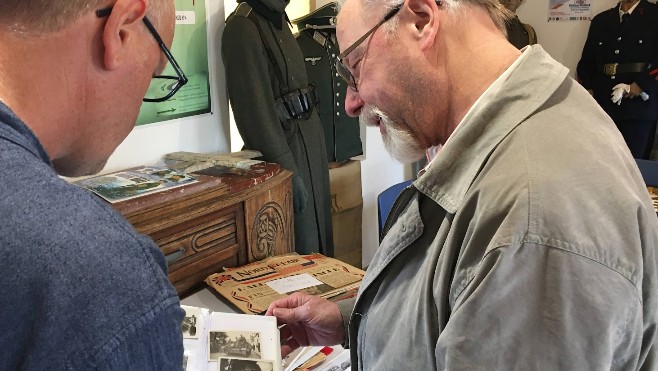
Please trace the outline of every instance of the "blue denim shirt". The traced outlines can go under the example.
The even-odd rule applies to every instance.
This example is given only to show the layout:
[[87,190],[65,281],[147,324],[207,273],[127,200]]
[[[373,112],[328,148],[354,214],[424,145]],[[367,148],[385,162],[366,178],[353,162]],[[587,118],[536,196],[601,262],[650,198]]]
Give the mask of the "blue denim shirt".
[[43,148],[33,133],[4,105],[0,103],[0,207],[2,213],[0,228],[0,271],[3,277],[0,291],[0,369],[13,370],[182,370],[183,347],[180,324],[184,315],[177,294],[167,278],[165,260],[159,249],[148,237],[138,234],[131,225],[103,201],[84,190],[69,184],[57,176]]

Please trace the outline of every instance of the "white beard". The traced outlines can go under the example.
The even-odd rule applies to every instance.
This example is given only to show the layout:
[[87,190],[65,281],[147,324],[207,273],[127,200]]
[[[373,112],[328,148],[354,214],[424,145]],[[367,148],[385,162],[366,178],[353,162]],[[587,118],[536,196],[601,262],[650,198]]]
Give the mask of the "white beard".
[[359,117],[361,123],[366,125],[373,126],[378,122],[385,127],[385,133],[382,134],[385,147],[388,153],[396,160],[402,163],[410,163],[421,159],[425,154],[425,150],[420,142],[413,133],[406,129],[402,128],[382,111],[374,105],[365,105]]

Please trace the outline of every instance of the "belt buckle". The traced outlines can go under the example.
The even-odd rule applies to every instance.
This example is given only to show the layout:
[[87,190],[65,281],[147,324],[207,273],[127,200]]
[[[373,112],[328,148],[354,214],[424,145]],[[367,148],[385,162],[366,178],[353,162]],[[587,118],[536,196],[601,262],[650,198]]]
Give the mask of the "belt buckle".
[[605,64],[604,67],[604,74],[610,76],[616,75],[617,71],[618,63],[613,63],[609,64]]

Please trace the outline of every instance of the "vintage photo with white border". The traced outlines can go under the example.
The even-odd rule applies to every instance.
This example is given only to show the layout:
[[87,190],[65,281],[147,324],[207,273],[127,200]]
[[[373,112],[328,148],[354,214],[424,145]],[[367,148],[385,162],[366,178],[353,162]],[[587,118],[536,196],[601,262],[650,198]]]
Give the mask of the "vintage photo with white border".
[[262,355],[261,336],[260,332],[250,331],[242,331],[236,330],[234,331],[210,331],[208,337],[208,345],[209,349],[208,353],[209,361],[215,361],[221,357],[240,357],[246,359],[261,359]]
[[224,357],[220,357],[218,364],[218,371],[274,371],[274,362],[269,360],[257,360],[238,358]]
[[184,339],[194,339],[198,338],[199,334],[198,327],[200,315],[200,308],[194,307],[184,306],[183,308],[185,311],[185,316],[182,322],[181,327]]

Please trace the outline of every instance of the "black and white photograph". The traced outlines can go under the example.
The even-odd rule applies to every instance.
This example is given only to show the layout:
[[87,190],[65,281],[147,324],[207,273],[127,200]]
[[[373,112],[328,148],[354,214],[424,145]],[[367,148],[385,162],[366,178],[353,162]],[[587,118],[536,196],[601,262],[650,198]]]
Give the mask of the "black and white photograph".
[[273,361],[259,360],[244,359],[223,357],[219,359],[219,365],[218,370],[221,371],[274,371],[274,365]]
[[259,332],[243,331],[209,331],[209,361],[215,361],[222,357],[230,357],[234,356],[243,358],[254,359],[261,359],[261,336]]
[[200,308],[192,307],[185,307],[185,316],[182,322],[181,326],[183,337],[187,339],[189,338],[194,339],[198,338],[198,329],[197,327],[199,319],[200,312]]

